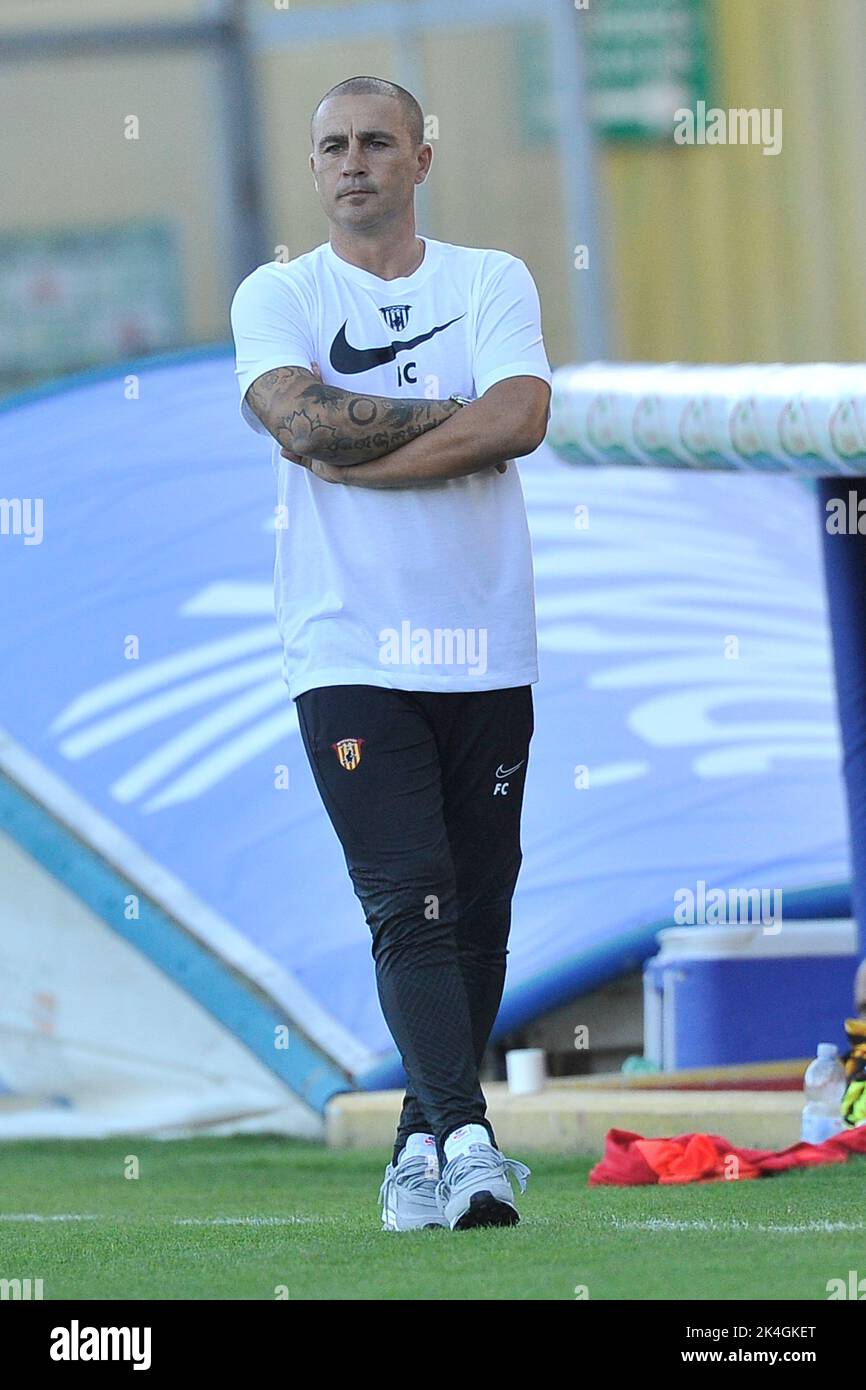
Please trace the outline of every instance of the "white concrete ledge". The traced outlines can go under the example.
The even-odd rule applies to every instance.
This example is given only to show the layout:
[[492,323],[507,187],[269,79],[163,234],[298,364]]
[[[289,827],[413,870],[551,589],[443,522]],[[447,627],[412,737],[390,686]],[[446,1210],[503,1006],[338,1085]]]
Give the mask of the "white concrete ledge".
[[[600,1158],[608,1129],[629,1129],[647,1137],[665,1137],[693,1131],[718,1133],[737,1146],[778,1149],[798,1141],[803,1093],[795,1091],[678,1090],[644,1086],[627,1090],[619,1086],[607,1089],[563,1080],[550,1083],[543,1092],[530,1096],[511,1096],[503,1082],[485,1084],[489,1115],[502,1150],[516,1155],[533,1150]],[[391,1148],[402,1101],[402,1091],[342,1093],[328,1103],[324,1128],[328,1144],[340,1148]]]

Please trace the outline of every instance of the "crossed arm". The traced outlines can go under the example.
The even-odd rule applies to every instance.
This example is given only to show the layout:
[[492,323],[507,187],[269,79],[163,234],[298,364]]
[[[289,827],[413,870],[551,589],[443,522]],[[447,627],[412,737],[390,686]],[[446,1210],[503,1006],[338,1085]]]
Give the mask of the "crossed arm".
[[245,398],[251,409],[282,447],[283,454],[328,481],[368,487],[405,487],[468,475],[492,466],[504,471],[506,460],[530,453],[542,442],[548,424],[550,389],[542,379],[530,376],[509,378],[489,388],[481,398],[464,408],[449,400],[397,399],[359,394],[322,384],[314,370],[286,366],[264,374],[251,385]]

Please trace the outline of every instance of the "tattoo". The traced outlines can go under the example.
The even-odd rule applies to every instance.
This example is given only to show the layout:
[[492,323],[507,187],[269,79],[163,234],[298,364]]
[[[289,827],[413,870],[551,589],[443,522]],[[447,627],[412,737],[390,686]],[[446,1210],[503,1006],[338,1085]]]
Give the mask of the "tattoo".
[[348,405],[348,414],[352,423],[361,426],[370,425],[376,420],[377,410],[375,402],[352,398]]
[[441,424],[461,408],[456,402],[424,399],[396,399],[358,394],[321,383],[304,368],[286,367],[266,372],[252,384],[245,395],[249,406],[280,444],[293,452],[339,464],[351,465],[380,458]]

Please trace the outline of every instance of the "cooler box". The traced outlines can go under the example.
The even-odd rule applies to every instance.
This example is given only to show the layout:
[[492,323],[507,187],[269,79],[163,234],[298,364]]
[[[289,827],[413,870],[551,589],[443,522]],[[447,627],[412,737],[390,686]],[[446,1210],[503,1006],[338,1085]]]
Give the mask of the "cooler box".
[[845,1049],[844,1020],[854,1013],[853,983],[859,960],[857,929],[853,919],[784,923],[775,935],[758,926],[687,926],[664,929],[658,933],[659,952],[644,968],[644,1055],[663,1070],[812,1057],[819,1041],[835,1042]]

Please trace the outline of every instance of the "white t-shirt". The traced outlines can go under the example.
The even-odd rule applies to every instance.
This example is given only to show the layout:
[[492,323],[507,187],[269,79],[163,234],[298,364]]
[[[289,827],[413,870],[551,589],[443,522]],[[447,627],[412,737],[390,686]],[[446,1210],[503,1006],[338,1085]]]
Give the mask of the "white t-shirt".
[[[276,616],[284,651],[283,671],[292,698],[313,687],[355,683],[418,691],[488,690],[532,683],[538,680],[532,559],[523,495],[516,465],[501,474],[492,467],[466,477],[397,488],[362,488],[329,483],[282,457],[275,441],[271,457],[277,476]],[[242,398],[261,374],[278,367],[318,365],[325,383],[372,396],[446,399],[452,392],[475,398],[504,378],[526,374],[552,380],[542,340],[538,294],[525,263],[502,251],[461,247],[421,237],[426,254],[414,274],[386,281],[341,259],[327,243],[289,262],[258,266],[238,287],[231,308],[242,416],[258,433],[268,433]]]

